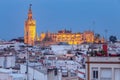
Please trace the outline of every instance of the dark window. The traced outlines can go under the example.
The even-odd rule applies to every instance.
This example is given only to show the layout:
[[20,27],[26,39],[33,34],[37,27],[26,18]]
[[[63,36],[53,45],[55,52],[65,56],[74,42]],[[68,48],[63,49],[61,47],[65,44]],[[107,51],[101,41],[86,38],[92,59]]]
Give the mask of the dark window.
[[93,69],[93,79],[98,79],[98,70],[97,69]]

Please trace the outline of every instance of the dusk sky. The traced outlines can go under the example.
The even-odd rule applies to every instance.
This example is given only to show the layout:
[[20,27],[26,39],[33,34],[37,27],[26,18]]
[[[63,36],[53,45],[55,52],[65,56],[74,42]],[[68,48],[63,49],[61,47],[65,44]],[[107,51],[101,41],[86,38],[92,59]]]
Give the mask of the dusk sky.
[[39,36],[41,32],[47,32],[45,31],[53,32],[57,32],[57,31],[62,29],[66,29],[70,30],[70,29],[74,32],[82,32],[88,30],[92,30],[96,33],[100,33],[102,35],[100,36],[105,36],[105,30],[107,30],[108,31],[107,36],[112,35],[114,35],[118,37],[116,38],[120,38],[120,0],[0,0],[0,39],[10,40],[10,39],[24,36],[24,22],[27,18],[28,8],[29,8],[29,4],[32,4],[33,18],[36,20],[37,32]]

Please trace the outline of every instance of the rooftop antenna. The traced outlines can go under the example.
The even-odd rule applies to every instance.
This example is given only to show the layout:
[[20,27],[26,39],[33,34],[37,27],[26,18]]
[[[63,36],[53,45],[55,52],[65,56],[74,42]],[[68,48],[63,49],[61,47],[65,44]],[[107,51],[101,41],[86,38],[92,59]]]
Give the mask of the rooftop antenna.
[[[93,32],[95,36],[95,29],[94,31],[95,27],[95,23],[94,19],[92,23],[93,27]],[[93,40],[93,43],[95,43],[95,40]]]
[[70,32],[72,32],[72,28],[70,28]]
[[[96,29],[95,28],[95,24],[96,24],[94,20],[93,19],[92,26],[93,24],[93,29]],[[94,31],[95,30],[93,30],[93,31]]]
[[109,30],[105,29],[105,39],[107,44],[107,39],[108,41],[107,37],[108,31]]

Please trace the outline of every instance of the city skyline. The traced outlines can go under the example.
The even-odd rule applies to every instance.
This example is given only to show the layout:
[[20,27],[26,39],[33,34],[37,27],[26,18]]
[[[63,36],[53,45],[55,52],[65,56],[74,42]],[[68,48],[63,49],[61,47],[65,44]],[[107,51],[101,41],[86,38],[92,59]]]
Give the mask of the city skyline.
[[82,32],[86,30],[91,30],[95,32],[95,33],[99,33],[102,35],[100,36],[105,36],[105,30],[109,31],[108,32],[107,34],[108,36],[113,35],[117,36],[119,39],[120,37],[119,33],[120,34],[119,30],[120,22],[119,24],[120,18],[120,1],[116,0],[105,0],[107,1],[101,0],[97,0],[99,1],[94,0],[88,1],[90,0],[56,0],[58,1],[52,0],[51,1],[45,0],[22,0],[18,1],[14,0],[10,1],[5,0],[1,0],[0,3],[0,8],[1,6],[0,13],[0,19],[1,25],[0,34],[0,39],[4,39],[9,40],[13,38],[19,37],[23,37],[24,35],[24,22],[27,18],[28,8],[29,8],[29,4],[32,4],[33,18],[34,19],[36,20],[36,29],[39,35],[40,35],[41,32],[51,31],[49,32],[57,32],[57,31],[62,29],[66,29],[70,30],[70,29],[74,32]]

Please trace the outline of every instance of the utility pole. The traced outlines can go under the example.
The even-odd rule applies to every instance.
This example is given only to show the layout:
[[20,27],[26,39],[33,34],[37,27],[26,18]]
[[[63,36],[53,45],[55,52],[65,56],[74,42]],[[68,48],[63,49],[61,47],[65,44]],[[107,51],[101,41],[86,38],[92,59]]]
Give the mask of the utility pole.
[[26,70],[27,80],[29,80],[29,75],[28,68],[29,58],[28,47],[28,43],[27,46],[27,52],[26,65]]
[[[26,46],[27,44],[26,55],[27,53],[26,62],[26,80],[30,80],[29,79],[28,66],[29,57],[28,48],[28,40],[27,38],[27,42]],[[27,37],[28,39],[28,34]]]

